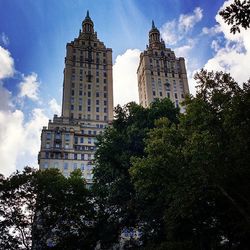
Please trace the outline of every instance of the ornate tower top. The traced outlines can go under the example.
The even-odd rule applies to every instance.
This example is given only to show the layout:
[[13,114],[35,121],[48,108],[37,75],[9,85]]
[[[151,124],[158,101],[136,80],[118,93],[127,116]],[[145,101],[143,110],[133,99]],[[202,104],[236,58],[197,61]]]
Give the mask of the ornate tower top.
[[154,47],[156,46],[154,45],[160,44],[160,34],[159,30],[155,27],[154,21],[152,19],[152,27],[150,31],[149,32],[149,46]]
[[89,15],[89,11],[88,10],[85,18],[82,23],[82,32],[85,33],[94,33],[94,24]]

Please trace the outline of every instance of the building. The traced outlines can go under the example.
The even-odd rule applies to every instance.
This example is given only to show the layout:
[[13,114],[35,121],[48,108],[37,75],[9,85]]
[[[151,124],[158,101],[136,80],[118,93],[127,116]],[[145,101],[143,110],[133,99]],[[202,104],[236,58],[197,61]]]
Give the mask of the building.
[[103,130],[113,120],[113,91],[112,68],[112,49],[105,47],[104,43],[97,38],[97,34],[94,30],[94,25],[88,13],[82,23],[82,28],[79,32],[79,36],[66,45],[66,49],[63,88],[62,113],[60,117],[55,115],[53,121],[49,120],[48,127],[43,128],[41,136],[41,147],[38,158],[39,165],[40,169],[53,168],[59,168],[66,177],[75,169],[80,168],[87,182],[92,183],[92,173],[93,165],[92,160],[94,159],[96,135],[100,134]]
[[[152,20],[152,28],[149,32],[149,44],[144,52],[141,53],[140,58],[139,66],[137,71],[138,83],[139,99],[140,103],[143,107],[147,107],[157,98],[161,99],[167,97],[171,99],[174,102],[175,106],[181,106],[181,103],[184,99],[185,94],[189,94],[189,90],[184,57],[177,58],[174,52],[170,49],[165,47],[164,41],[160,38],[160,34],[159,30],[155,26]],[[182,106],[181,110],[185,109]]]

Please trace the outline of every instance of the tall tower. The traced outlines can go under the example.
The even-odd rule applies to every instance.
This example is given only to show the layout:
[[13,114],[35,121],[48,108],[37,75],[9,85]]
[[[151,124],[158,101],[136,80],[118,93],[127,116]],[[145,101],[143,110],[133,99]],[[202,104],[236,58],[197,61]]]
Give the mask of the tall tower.
[[184,57],[177,58],[174,52],[170,49],[165,47],[164,41],[160,38],[160,34],[159,30],[155,26],[154,21],[152,21],[152,27],[149,33],[149,44],[144,52],[141,53],[140,58],[139,66],[137,70],[138,83],[139,99],[141,106],[147,107],[157,98],[161,99],[167,97],[171,99],[174,102],[175,106],[180,106],[181,108],[181,103],[184,99],[185,94],[189,94],[189,90]]
[[80,168],[87,182],[91,183],[92,179],[92,174],[94,154],[96,149],[95,145],[96,137],[106,127],[113,118],[113,91],[112,68],[112,49],[105,47],[104,43],[97,38],[97,34],[94,30],[94,24],[88,13],[82,23],[82,28],[79,32],[79,36],[66,45],[66,49],[63,88],[62,115],[59,117],[55,115],[53,121],[50,120],[48,126],[43,128],[41,138],[41,148],[38,159],[40,169],[53,168],[59,168],[65,176],[68,176],[72,170]]

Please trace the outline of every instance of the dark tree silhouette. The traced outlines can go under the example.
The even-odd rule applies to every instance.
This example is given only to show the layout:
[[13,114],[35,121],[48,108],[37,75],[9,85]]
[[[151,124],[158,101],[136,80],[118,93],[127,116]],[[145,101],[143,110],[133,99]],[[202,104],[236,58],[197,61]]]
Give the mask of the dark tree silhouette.
[[223,10],[219,12],[219,13],[227,24],[232,26],[230,30],[231,33],[235,34],[236,32],[240,32],[240,27],[246,29],[250,27],[250,0],[246,1],[248,0],[240,1],[242,0],[235,0],[232,4],[228,6]]

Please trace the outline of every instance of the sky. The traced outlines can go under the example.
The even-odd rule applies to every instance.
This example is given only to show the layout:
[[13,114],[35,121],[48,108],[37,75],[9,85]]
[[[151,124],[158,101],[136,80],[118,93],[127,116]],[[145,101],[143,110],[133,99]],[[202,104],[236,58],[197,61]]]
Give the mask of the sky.
[[195,95],[195,82],[192,77],[199,69],[218,70],[228,72],[241,84],[249,79],[250,59],[250,30],[244,30],[239,34],[234,35],[230,33],[230,27],[226,25],[218,14],[219,10],[230,4],[234,0],[199,0],[91,0],[0,0],[0,163],[0,173],[8,176],[16,170],[22,170],[24,166],[38,167],[37,157],[40,146],[41,128],[48,125],[48,120],[53,118],[54,113],[60,115],[62,94],[64,60],[66,49],[66,43],[71,41],[78,36],[79,30],[88,9],[99,38],[105,45],[113,50],[113,72],[114,104],[124,104],[131,101],[138,101],[137,79],[136,72],[138,66],[140,53],[145,49],[148,42],[148,34],[153,19],[167,47],[175,51],[176,56],[185,58],[190,90],[191,94]]

